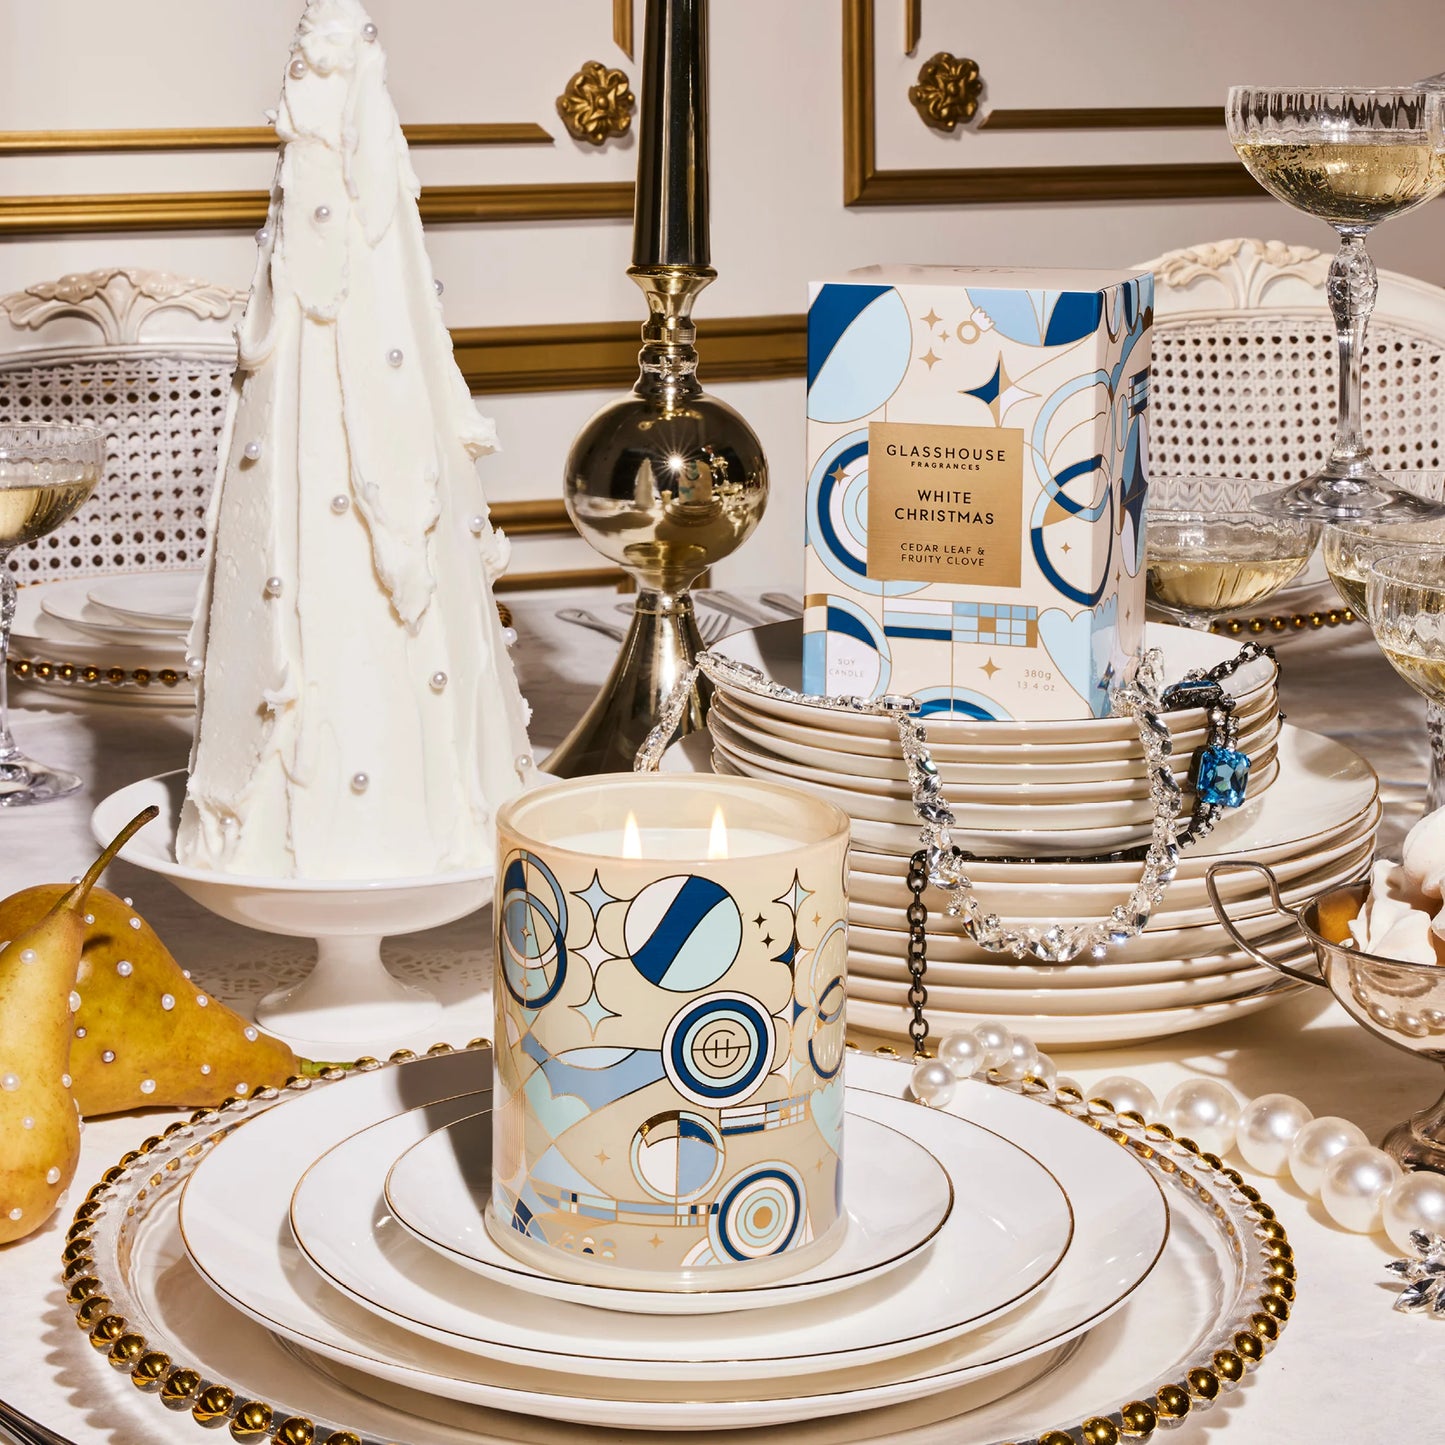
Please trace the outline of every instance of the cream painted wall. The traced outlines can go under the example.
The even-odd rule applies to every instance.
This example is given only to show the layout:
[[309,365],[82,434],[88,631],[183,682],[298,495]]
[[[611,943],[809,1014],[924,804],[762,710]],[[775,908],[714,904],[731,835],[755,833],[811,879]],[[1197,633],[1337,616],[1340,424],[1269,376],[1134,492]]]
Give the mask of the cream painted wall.
[[[699,304],[704,379],[711,317],[801,311],[810,278],[877,260],[1124,266],[1177,245],[1242,233],[1326,246],[1328,230],[1268,199],[847,209],[842,205],[841,0],[715,0],[713,8],[713,241],[720,278]],[[1226,142],[1212,133],[941,135],[926,131],[905,100],[921,59],[942,48],[979,60],[995,106],[1214,104],[1231,79],[1394,81],[1445,68],[1445,7],[1436,0],[1268,0],[1216,0],[1212,5],[1130,0],[924,0],[923,42],[912,60],[902,54],[902,0],[878,0],[879,158],[889,167],[1227,158]],[[301,0],[0,0],[0,130],[257,124],[275,96]],[[398,109],[407,122],[537,120],[559,137],[556,146],[418,151],[420,177],[428,184],[628,179],[636,162],[632,140],[596,151],[566,138],[552,100],[585,58],[638,70],[611,43],[611,0],[370,0],[386,46]],[[639,298],[625,277],[630,235],[626,221],[434,227],[429,242],[454,326],[619,320],[640,315]],[[131,262],[245,285],[253,262],[251,239],[236,235],[168,234],[10,240],[0,245],[0,290],[102,264]],[[0,188],[8,195],[265,187],[273,166],[267,154],[0,159]],[[756,539],[720,575],[798,583],[803,468],[801,381],[717,387],[755,423],[771,454],[772,505]],[[568,440],[602,396],[565,393],[484,399],[500,423],[506,452],[484,464],[494,498],[555,496]],[[1380,263],[1445,284],[1445,204],[1385,226],[1371,247]],[[593,563],[581,543],[520,540],[518,569]]]

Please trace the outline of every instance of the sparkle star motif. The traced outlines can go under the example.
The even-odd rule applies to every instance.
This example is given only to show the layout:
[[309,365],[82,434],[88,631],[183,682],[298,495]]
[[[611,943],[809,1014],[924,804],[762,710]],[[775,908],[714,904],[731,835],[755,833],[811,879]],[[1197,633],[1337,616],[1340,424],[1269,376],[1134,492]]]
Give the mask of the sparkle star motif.
[[774,941],[773,937],[769,934],[765,934],[762,941],[765,947],[770,947]]
[[598,1028],[604,1019],[619,1016],[602,1004],[596,993],[594,984],[593,992],[583,1004],[573,1006],[575,1011],[581,1015],[587,1023],[594,1039]]
[[931,328],[937,326],[941,318],[931,307],[930,312],[919,318],[923,321]]
[[600,883],[600,873],[594,869],[594,878],[586,890],[572,894],[587,905],[594,919],[606,904],[617,901]]
[[1072,545],[1065,541],[1061,546],[1061,551],[1067,553],[1072,550]]
[[815,912],[812,918],[812,922],[816,927],[821,921],[821,914]]
[[605,1165],[610,1161],[610,1156],[606,1154],[605,1150],[600,1150],[594,1157],[598,1160],[599,1164]]
[[836,485],[840,485],[846,480],[847,476],[846,468],[840,463],[829,475]]
[[984,671],[987,677],[991,680],[994,674],[1001,669],[993,662],[990,656],[985,664],[981,665],[980,670]]
[[648,1243],[655,1248],[660,1247],[663,1242],[659,1236],[655,1233]]
[[795,872],[794,882],[790,889],[783,895],[774,900],[789,906],[796,917],[800,909],[802,902],[807,898],[812,896],[812,891],[802,887],[799,874]]
[[929,351],[920,357],[918,359],[926,364],[931,372],[932,368],[941,360],[930,347]]
[[765,922],[764,915],[760,914],[755,917],[754,921],[755,925],[762,927]]

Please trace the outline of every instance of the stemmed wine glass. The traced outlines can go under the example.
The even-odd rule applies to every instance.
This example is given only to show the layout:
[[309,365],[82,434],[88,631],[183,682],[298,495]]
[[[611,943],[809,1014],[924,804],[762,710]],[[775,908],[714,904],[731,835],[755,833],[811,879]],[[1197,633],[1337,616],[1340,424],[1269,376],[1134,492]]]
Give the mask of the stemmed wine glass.
[[81,787],[80,777],[48,767],[26,756],[16,745],[8,724],[7,676],[10,633],[16,608],[17,586],[7,562],[11,551],[48,533],[72,517],[89,498],[101,476],[105,457],[105,434],[94,427],[70,425],[0,425],[0,807],[16,807],[40,803],[64,796]]
[[[1416,553],[1445,555],[1445,518],[1393,522],[1362,520],[1329,524],[1324,529],[1321,548],[1326,569],[1341,599],[1360,619],[1368,622],[1368,580],[1371,567],[1382,558]],[[1445,706],[1427,696],[1426,719],[1431,745],[1431,771],[1426,797],[1427,812],[1445,805]],[[1391,481],[1415,495],[1435,502],[1445,498],[1445,472],[1391,473]]]
[[1339,358],[1337,433],[1328,459],[1319,472],[1267,499],[1268,510],[1335,520],[1358,516],[1445,515],[1445,509],[1394,489],[1374,464],[1362,434],[1360,415],[1360,366],[1366,329],[1377,292],[1376,270],[1364,240],[1377,223],[1412,210],[1445,190],[1445,93],[1415,86],[1384,89],[1276,89],[1237,85],[1228,92],[1227,127],[1231,143],[1251,175],[1275,197],[1334,226],[1341,243],[1328,274],[1327,293],[1337,332]]
[[[1366,610],[1373,632],[1388,661],[1405,682],[1436,706],[1445,705],[1445,551],[1435,546],[1397,549],[1375,559],[1368,569],[1366,588]],[[1438,756],[1441,740],[1432,732],[1432,755]]]
[[1271,515],[1253,509],[1258,499],[1274,489],[1269,483],[1234,478],[1166,477],[1150,483],[1146,515],[1146,597],[1155,609],[1187,626],[1206,631],[1216,619],[1244,611],[1279,590],[1305,569],[1318,537],[1318,527],[1307,518]]

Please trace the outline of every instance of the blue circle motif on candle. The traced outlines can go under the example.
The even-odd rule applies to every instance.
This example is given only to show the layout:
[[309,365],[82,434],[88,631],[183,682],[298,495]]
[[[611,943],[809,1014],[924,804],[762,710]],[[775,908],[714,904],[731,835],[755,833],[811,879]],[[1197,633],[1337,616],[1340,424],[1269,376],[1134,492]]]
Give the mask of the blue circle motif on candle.
[[706,1119],[689,1111],[671,1110],[651,1117],[640,1126],[632,1141],[631,1160],[634,1175],[646,1191],[659,1200],[683,1203],[696,1199],[709,1191],[717,1181],[724,1167],[725,1152],[722,1138],[715,1126]]
[[765,1007],[756,1000],[738,993],[715,993],[686,1006],[670,1022],[663,1037],[662,1062],[668,1079],[683,1097],[702,1107],[732,1106],[745,1101],[761,1086],[771,1067],[774,1048],[773,1022]]
[[649,982],[673,992],[690,993],[712,986],[728,972],[740,951],[743,933],[741,913],[733,897],[715,881],[695,875],[676,875],[648,884],[631,900],[623,925],[624,940],[634,966]]
[[502,944],[502,974],[507,990],[519,1004],[535,1010],[555,998],[565,980],[567,968],[566,944],[567,911],[564,891],[547,865],[530,852],[520,851],[509,857],[504,872],[499,936]]
[[710,1238],[716,1252],[737,1261],[766,1257],[787,1250],[805,1221],[806,1198],[801,1176],[789,1165],[773,1161],[747,1171],[729,1185],[710,1221]]

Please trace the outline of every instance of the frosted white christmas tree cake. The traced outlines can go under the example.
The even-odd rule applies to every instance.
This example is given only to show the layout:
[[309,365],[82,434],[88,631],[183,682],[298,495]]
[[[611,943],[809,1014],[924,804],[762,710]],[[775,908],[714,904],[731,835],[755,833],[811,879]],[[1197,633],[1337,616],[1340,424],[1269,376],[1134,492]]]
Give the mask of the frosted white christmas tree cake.
[[423,237],[416,180],[386,83],[384,50],[360,0],[309,0],[294,43],[275,124],[282,148],[251,295],[239,332],[239,363],[224,426],[209,524],[211,548],[192,641],[205,655],[196,744],[177,846],[180,863],[238,874],[323,879],[402,878],[473,868],[490,859],[494,809],[535,778],[522,699],[504,643],[491,586],[506,562],[506,539],[491,528],[475,460],[496,448],[493,426],[478,414],[454,359]]

